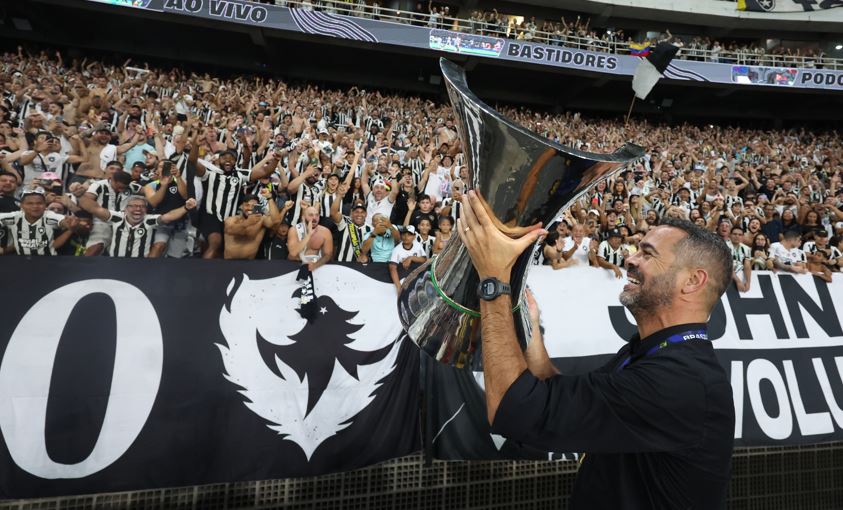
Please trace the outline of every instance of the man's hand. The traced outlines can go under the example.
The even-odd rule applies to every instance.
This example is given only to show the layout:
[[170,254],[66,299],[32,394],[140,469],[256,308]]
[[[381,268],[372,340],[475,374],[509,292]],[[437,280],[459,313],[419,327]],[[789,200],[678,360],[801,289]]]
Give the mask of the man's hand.
[[408,257],[402,261],[402,266],[403,264],[404,269],[409,269],[409,268],[412,263],[412,258],[410,257]]
[[623,277],[622,271],[621,271],[619,267],[615,265],[615,266],[612,267],[612,271],[613,271],[616,278],[618,279],[622,279]]
[[75,230],[78,225],[78,218],[74,216],[66,216],[64,220],[65,222],[65,228],[68,230]]
[[477,198],[480,204],[481,204],[487,215],[498,229],[503,233],[513,239],[522,237],[534,229],[541,227],[541,223],[526,227],[510,226],[504,225],[495,215],[491,209],[491,206],[477,193]]
[[189,211],[193,209],[197,206],[197,201],[193,198],[189,198],[185,203],[184,205],[185,209]]
[[498,228],[487,212],[478,194],[472,190],[462,197],[463,209],[461,217],[457,222],[458,234],[468,250],[473,263],[481,279],[489,277],[494,277],[506,283],[509,282],[512,268],[516,260],[526,249],[537,241],[539,237],[549,233],[537,224],[530,228],[520,237],[510,237]]

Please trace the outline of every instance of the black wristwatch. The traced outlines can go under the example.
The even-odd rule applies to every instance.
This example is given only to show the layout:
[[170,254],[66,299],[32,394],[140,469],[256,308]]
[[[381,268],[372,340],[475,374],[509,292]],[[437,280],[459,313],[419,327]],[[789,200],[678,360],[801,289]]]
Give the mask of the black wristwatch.
[[484,300],[489,301],[496,299],[499,295],[511,295],[511,289],[510,285],[502,282],[494,277],[483,279],[479,284],[477,292],[479,297]]

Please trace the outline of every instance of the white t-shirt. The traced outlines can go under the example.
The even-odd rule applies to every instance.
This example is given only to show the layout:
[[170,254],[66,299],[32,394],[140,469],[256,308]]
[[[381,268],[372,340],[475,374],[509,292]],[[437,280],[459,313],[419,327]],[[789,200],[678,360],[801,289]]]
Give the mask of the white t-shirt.
[[[43,172],[53,172],[61,176],[63,164],[69,157],[57,152],[53,152],[45,155],[35,153],[35,158],[28,164],[24,166],[24,183],[29,183],[34,179],[40,179]],[[27,155],[34,151],[27,151],[22,154]]]
[[410,257],[428,257],[421,245],[414,241],[409,251],[403,247],[403,243],[400,243],[395,246],[392,251],[389,262],[391,263],[400,264],[406,259]]
[[[589,247],[592,240],[588,237],[583,237],[577,249],[573,254],[572,257],[578,265],[588,266],[589,260],[588,262]],[[570,236],[565,238],[564,242],[563,251],[569,251],[574,245],[574,239]]]
[[424,193],[430,197],[433,203],[437,203],[442,201],[444,197],[442,196],[443,187],[446,183],[444,177],[431,171],[425,186]]
[[379,213],[383,215],[388,219],[390,218],[392,209],[395,204],[389,201],[389,195],[384,196],[380,201],[375,200],[374,193],[370,192],[367,198],[367,208],[366,225],[372,225],[372,219],[374,215]]
[[800,262],[805,262],[806,259],[804,251],[798,248],[788,249],[783,246],[779,241],[770,245],[769,253],[771,257],[777,259],[786,265],[793,265]]
[[100,155],[100,164],[101,170],[105,170],[109,162],[116,160],[117,156],[117,146],[113,144],[108,144],[101,150]]

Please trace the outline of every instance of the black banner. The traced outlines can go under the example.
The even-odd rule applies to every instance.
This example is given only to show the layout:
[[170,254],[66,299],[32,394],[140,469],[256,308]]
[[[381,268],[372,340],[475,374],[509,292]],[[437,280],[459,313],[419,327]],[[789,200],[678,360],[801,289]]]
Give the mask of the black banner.
[[[0,498],[41,497],[303,476],[349,470],[417,451],[423,444],[429,454],[439,459],[576,459],[579,452],[544,452],[489,433],[481,374],[440,365],[424,355],[402,334],[395,304],[396,295],[385,265],[325,265],[313,273],[312,294],[295,263],[254,261],[146,260],[6,257],[1,264],[3,319],[0,323]],[[718,356],[732,384],[736,412],[735,445],[768,446],[840,440],[843,435],[843,331],[839,309],[842,282],[762,273],[753,275],[752,293],[727,292],[712,314],[709,330]],[[584,270],[562,273],[568,286],[538,272],[530,284],[545,310],[546,343],[562,373],[582,374],[604,363],[617,341],[630,335],[636,328],[611,297],[614,279],[603,282]],[[311,323],[299,313],[302,297],[315,296]],[[589,294],[576,293],[578,276],[590,281]]]
[[296,281],[297,264],[179,260],[138,260],[5,257],[1,265],[3,319],[0,323],[0,428],[4,440],[0,452],[0,498],[36,497],[303,476],[349,470],[419,450],[418,349],[401,335],[394,303],[395,294],[385,266],[325,266],[313,274],[318,311],[310,325],[297,313],[301,283]]

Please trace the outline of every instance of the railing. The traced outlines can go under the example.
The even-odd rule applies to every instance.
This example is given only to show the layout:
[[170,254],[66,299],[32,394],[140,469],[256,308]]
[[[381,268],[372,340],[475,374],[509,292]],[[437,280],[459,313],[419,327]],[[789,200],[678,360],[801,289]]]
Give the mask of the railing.
[[[351,2],[336,0],[320,0],[315,3],[309,0],[274,0],[275,5],[294,8],[314,10],[404,24],[409,24],[496,37],[515,39],[579,49],[618,54],[631,54],[628,41],[604,40],[558,32],[553,33],[536,30],[523,31],[518,27],[511,24],[505,27],[480,20],[440,16],[432,20],[430,14],[397,10],[376,5],[369,5],[359,0]],[[715,51],[687,46],[682,48],[678,55],[679,59],[742,65],[755,65],[775,67],[793,67],[843,70],[843,59],[825,57],[780,55],[747,51]]]

